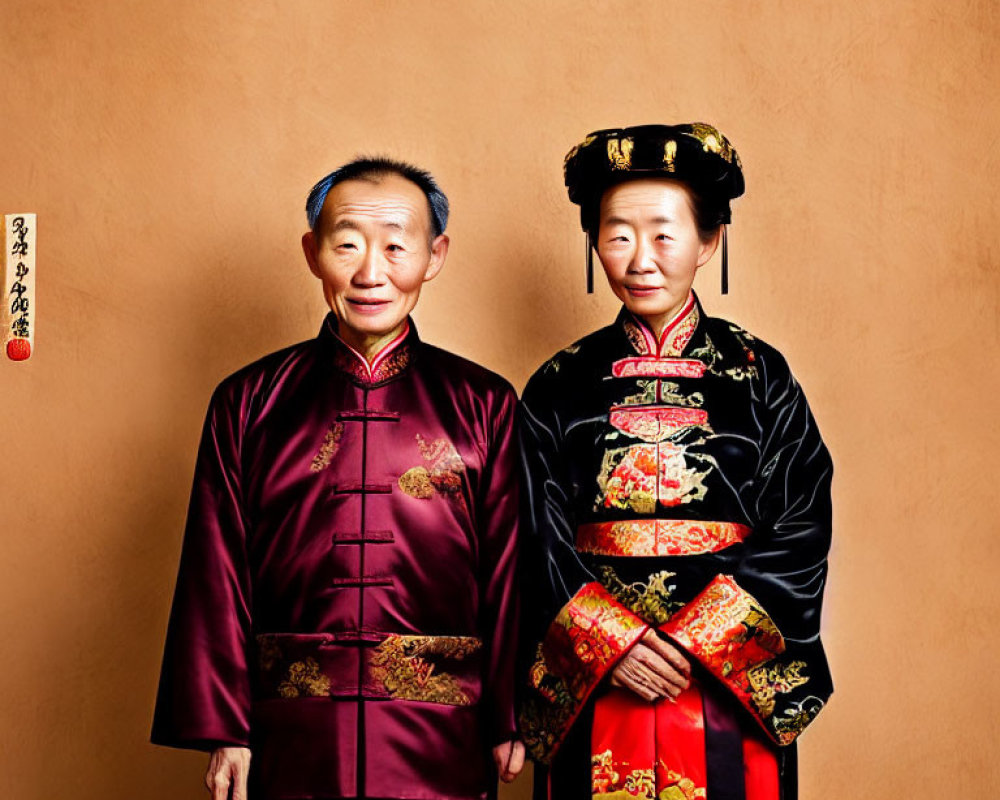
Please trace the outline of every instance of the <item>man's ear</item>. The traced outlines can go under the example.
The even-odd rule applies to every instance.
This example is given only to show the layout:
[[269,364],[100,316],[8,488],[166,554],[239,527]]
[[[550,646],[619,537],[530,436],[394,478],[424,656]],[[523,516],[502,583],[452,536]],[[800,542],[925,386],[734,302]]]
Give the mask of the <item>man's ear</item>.
[[711,239],[706,242],[701,243],[695,268],[699,268],[709,261],[715,253],[719,245],[721,238],[722,227],[720,226],[715,232]]
[[424,276],[424,282],[432,280],[442,269],[448,252],[450,240],[447,235],[441,234],[435,238],[431,244],[431,258]]
[[314,232],[311,230],[303,234],[301,241],[303,251],[311,272],[318,278],[321,278],[318,261],[318,254],[316,238]]

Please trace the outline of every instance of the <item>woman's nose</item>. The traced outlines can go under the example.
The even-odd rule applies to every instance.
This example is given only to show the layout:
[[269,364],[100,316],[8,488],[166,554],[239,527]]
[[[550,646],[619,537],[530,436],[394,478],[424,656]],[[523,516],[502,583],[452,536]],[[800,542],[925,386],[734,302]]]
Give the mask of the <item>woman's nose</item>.
[[640,239],[636,244],[635,250],[629,268],[631,272],[642,273],[652,271],[657,269],[652,257],[652,248]]

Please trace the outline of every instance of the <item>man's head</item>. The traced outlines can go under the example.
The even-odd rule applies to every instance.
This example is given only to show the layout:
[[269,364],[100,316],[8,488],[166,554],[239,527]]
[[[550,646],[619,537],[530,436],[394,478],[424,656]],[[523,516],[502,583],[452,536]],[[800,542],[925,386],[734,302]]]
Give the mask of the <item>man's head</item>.
[[418,299],[422,285],[437,275],[446,257],[449,241],[444,232],[448,215],[448,200],[428,173],[401,162],[378,158],[355,160],[330,174],[315,185],[306,204],[310,228],[301,241],[311,271],[323,282],[325,299],[339,320],[341,336],[352,346],[366,354],[399,331]]

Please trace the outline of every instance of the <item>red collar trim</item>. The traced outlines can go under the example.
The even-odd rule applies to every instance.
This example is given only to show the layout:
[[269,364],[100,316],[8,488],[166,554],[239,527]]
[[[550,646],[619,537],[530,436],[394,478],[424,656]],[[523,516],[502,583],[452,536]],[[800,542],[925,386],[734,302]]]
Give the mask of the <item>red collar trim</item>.
[[667,324],[658,340],[646,322],[637,316],[630,313],[625,323],[626,331],[632,344],[640,355],[658,357],[671,357],[680,356],[688,343],[700,318],[697,301],[692,290],[682,307]]
[[411,358],[411,348],[408,339],[415,335],[409,319],[405,320],[401,332],[378,351],[371,362],[339,336],[335,318],[330,321],[329,328],[339,346],[337,350],[337,365],[362,383],[367,385],[385,382],[399,374],[409,365]]

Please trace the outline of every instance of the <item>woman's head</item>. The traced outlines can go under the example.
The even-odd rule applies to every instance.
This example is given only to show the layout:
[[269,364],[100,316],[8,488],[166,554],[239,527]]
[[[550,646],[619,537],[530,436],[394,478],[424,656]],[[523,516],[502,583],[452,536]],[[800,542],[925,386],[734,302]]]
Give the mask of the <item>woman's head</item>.
[[644,319],[658,333],[685,303],[697,270],[711,258],[719,242],[719,225],[709,228],[700,227],[691,193],[683,183],[668,178],[639,178],[616,184],[603,192],[597,211],[596,229],[591,233],[591,243],[596,250],[612,290],[631,312]]
[[708,248],[707,261],[718,245],[720,228],[731,221],[730,201],[744,192],[744,182],[739,157],[727,139],[714,127],[701,123],[670,126],[652,125],[595,131],[570,151],[565,160],[565,179],[571,201],[580,206],[582,225],[607,269],[600,229],[603,211],[609,197],[620,198],[635,194],[629,186],[642,185],[646,204],[683,199],[700,244]]

